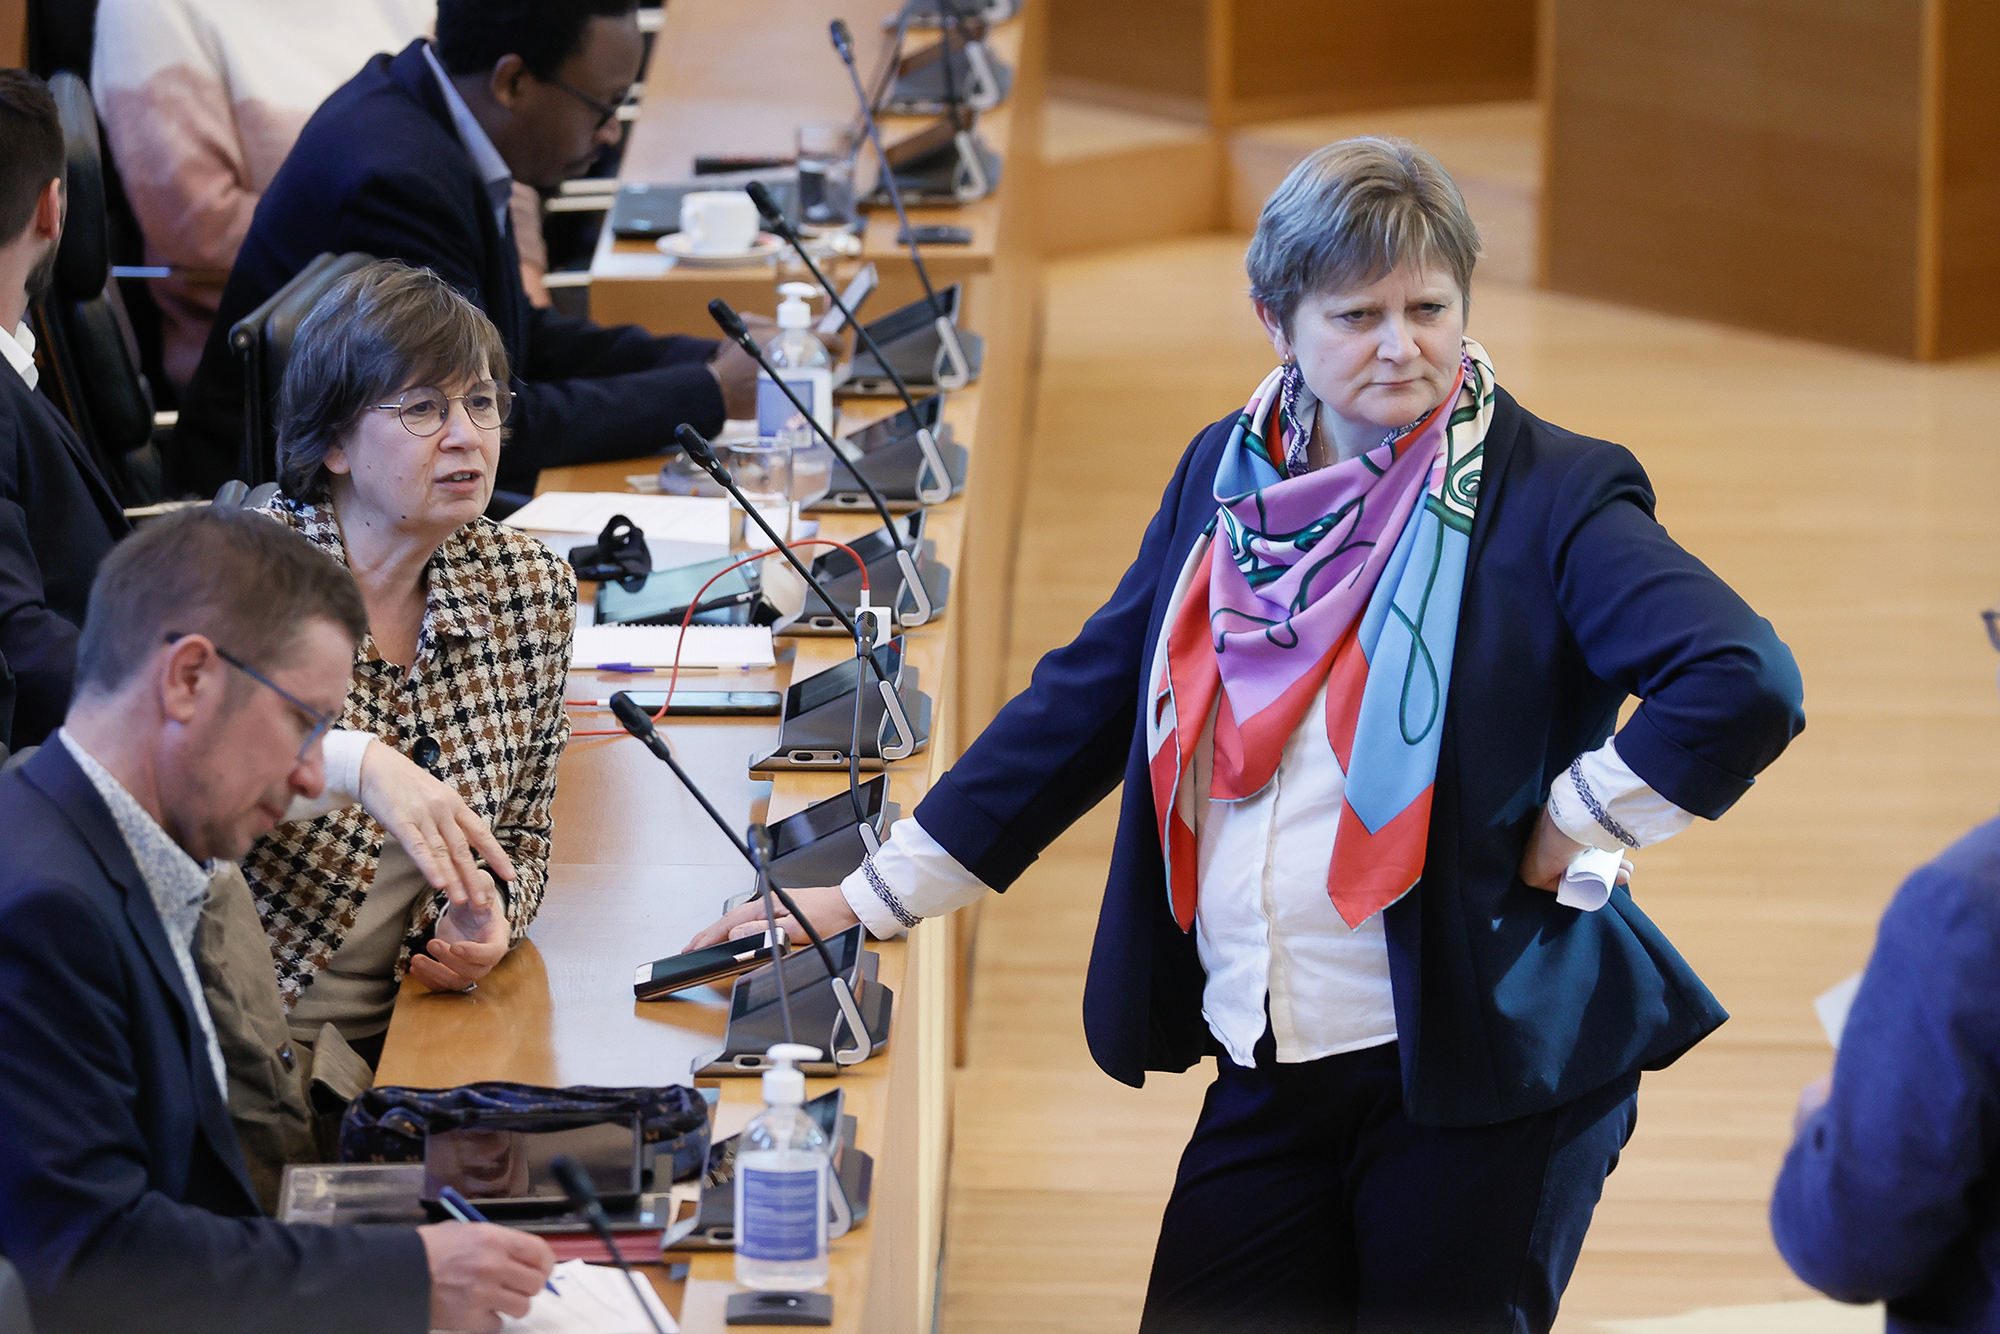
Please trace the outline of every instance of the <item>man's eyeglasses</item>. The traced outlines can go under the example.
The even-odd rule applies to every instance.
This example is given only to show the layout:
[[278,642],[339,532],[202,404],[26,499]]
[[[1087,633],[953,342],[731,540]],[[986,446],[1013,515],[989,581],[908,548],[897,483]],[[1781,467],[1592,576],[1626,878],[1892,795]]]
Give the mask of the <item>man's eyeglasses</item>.
[[[301,742],[296,758],[302,762],[314,745],[318,743],[337,720],[301,700],[272,681],[263,674],[211,642],[211,646],[223,661],[274,692],[305,716],[312,725]],[[185,632],[169,632],[164,640],[170,645],[183,637]]]
[[451,403],[457,400],[465,404],[468,417],[474,426],[483,429],[498,429],[509,418],[514,397],[512,391],[494,380],[477,382],[463,395],[447,395],[435,387],[425,386],[406,390],[395,403],[370,405],[372,410],[396,411],[405,430],[420,438],[433,437],[443,428],[449,416]]
[[601,132],[618,114],[618,105],[605,102],[586,93],[560,77],[554,77],[547,81],[569,94],[596,113],[598,117],[592,132]]

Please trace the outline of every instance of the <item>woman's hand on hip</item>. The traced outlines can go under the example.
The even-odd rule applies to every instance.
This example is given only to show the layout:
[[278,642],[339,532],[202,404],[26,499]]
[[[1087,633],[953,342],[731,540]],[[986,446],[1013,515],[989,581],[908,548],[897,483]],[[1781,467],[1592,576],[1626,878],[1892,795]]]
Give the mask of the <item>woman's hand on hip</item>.
[[395,749],[377,740],[367,747],[362,764],[359,797],[364,808],[406,851],[432,888],[444,891],[454,906],[470,906],[481,882],[491,883],[474,859],[480,855],[501,879],[514,880],[515,868],[483,819],[469,807],[455,788],[437,779]]
[[[1562,877],[1574,858],[1589,846],[1568,837],[1556,824],[1545,805],[1527,843],[1519,869],[1519,876],[1527,885],[1553,893],[1561,887]],[[1630,883],[1633,867],[1631,861],[1627,858],[1622,860],[1616,883],[1622,885]]]
[[[859,921],[839,886],[787,890],[789,895],[823,938],[830,937],[855,925]],[[683,953],[763,931],[767,924],[764,903],[759,898],[732,910],[698,933],[684,946]],[[805,944],[809,938],[796,921],[782,909],[782,902],[774,898],[770,908],[777,914],[777,924],[795,948]]]
[[426,953],[411,956],[410,973],[433,991],[467,991],[477,984],[508,953],[509,925],[490,876],[476,870],[478,884],[475,898],[464,906],[452,902],[439,919]]

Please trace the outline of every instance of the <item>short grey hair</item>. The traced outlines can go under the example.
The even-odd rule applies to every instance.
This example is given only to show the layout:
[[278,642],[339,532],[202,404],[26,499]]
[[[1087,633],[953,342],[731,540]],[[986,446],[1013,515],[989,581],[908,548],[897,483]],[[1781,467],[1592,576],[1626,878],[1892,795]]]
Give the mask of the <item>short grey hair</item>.
[[1265,204],[1245,260],[1252,296],[1262,302],[1288,331],[1299,304],[1309,295],[1346,290],[1375,282],[1406,262],[1439,265],[1451,274],[1468,304],[1471,278],[1481,244],[1458,188],[1434,156],[1406,140],[1369,136],[1343,140],[1321,147],[1295,166]]
[[338,280],[320,297],[297,331],[279,394],[277,455],[281,486],[289,499],[319,501],[327,496],[326,454],[355,427],[363,411],[410,386],[439,385],[487,376],[506,386],[511,372],[501,336],[482,311],[435,272],[391,260],[374,262]]

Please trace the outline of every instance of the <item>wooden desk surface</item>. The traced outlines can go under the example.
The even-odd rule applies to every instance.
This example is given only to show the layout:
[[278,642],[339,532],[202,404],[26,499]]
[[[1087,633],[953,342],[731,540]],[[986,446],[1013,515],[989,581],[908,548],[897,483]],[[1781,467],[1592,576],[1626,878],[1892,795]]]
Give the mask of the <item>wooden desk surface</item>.
[[[696,154],[791,154],[796,126],[814,120],[852,120],[853,92],[827,40],[827,20],[846,11],[854,27],[864,77],[872,66],[879,31],[837,0],[782,0],[782,57],[756,43],[726,46],[718,35],[736,28],[710,5],[682,2],[669,6],[648,76],[646,95],[622,160],[621,181],[687,180]],[[602,323],[636,322],[658,333],[713,334],[705,303],[718,295],[737,309],[769,314],[775,309],[774,285],[781,280],[811,278],[794,258],[723,270],[678,265],[646,240],[619,241],[604,230],[591,269],[592,312]],[[1003,206],[998,192],[966,206],[909,209],[911,223],[965,226],[974,233],[970,245],[926,247],[924,262],[939,287],[991,272],[1001,246]],[[891,208],[869,212],[860,257],[832,264],[828,273],[841,282],[862,262],[875,262],[882,282],[867,311],[876,317],[923,295]],[[977,134],[1003,160],[1002,189],[1014,164],[1016,114],[1011,100],[978,118]],[[998,57],[1012,66],[1021,59],[1023,25],[1018,19],[991,32],[988,43]],[[880,125],[887,145],[928,123],[923,117],[884,117]],[[776,92],[759,86],[782,58],[803,72]],[[863,148],[856,182],[872,181],[873,149]],[[912,45],[931,40],[918,32]]]
[[[436,1087],[484,1079],[616,1085],[686,1081],[693,1059],[720,1046],[724,997],[637,1004],[629,988],[635,966],[675,951],[749,880],[740,858],[667,769],[630,738],[576,736],[561,761],[547,896],[527,939],[471,995],[432,995],[409,983],[400,995],[378,1074],[381,1083]],[[1017,71],[1010,103],[980,120],[980,133],[1009,167],[997,195],[964,209],[927,210],[913,218],[973,226],[974,246],[928,252],[939,281],[968,279],[965,323],[988,338],[982,382],[949,396],[945,417],[973,461],[966,495],[930,509],[926,533],[954,577],[946,616],[907,635],[907,659],[934,703],[930,749],[890,769],[890,799],[911,811],[969,733],[995,706],[1019,482],[1019,438],[1034,389],[1034,152],[1007,154],[1017,129],[1031,143],[1039,117],[1041,0],[1029,0],[1024,16],[994,32],[993,46]],[[888,1050],[839,1079],[876,1169],[870,1219],[832,1246],[836,1329],[905,1334],[928,1330],[941,1243],[951,1084],[969,918],[923,924],[904,941],[878,942],[880,978],[897,996]],[[656,48],[645,107],[626,157],[628,177],[669,176],[674,153],[787,150],[797,123],[849,114],[845,75],[824,39],[828,20],[846,11],[868,69],[883,0],[857,15],[845,0],[770,0],[752,12],[727,0],[675,0]],[[592,313],[601,323],[634,322],[659,331],[706,332],[705,302],[718,295],[751,312],[772,309],[775,272],[671,271],[650,247],[618,247],[605,240],[593,268]],[[842,773],[750,775],[746,762],[775,736],[771,719],[676,720],[663,728],[678,756],[733,826],[777,818],[846,788]],[[734,1257],[704,1253],[683,1285],[652,1266],[652,1279],[692,1334],[721,1330]],[[849,656],[839,640],[783,641],[775,670],[729,677],[730,686],[777,688]],[[918,295],[889,218],[872,218],[865,243],[884,280],[869,310],[879,314]],[[656,460],[544,471],[541,490],[622,490]],[[591,700],[633,683],[633,678],[572,672],[569,698]],[[874,515],[821,515],[825,536],[858,536],[878,526]],[[719,1080],[722,1103],[737,1115],[758,1100],[755,1080]],[[883,401],[846,400],[843,430],[891,410]],[[607,712],[575,711],[578,733],[616,726]]]
[[[629,981],[636,966],[676,951],[750,881],[740,857],[667,768],[635,741],[621,736],[574,737],[561,760],[548,891],[527,939],[470,995],[439,995],[406,980],[378,1073],[379,1083],[437,1087],[499,1078],[548,1086],[688,1083],[693,1062],[721,1046],[728,997],[719,991],[663,1002],[634,1002]],[[870,1287],[893,1279],[873,1273],[879,1219],[894,1218],[908,1232],[923,1214],[906,1146],[888,1149],[884,1138],[892,1120],[907,1130],[916,1116],[892,1114],[892,1103],[914,1091],[923,1042],[912,1004],[910,955],[923,945],[880,941],[880,979],[897,995],[888,1050],[840,1078],[861,1148],[878,1162],[872,1219],[832,1245],[837,1329],[895,1329],[917,1311],[877,1310]],[[777,818],[846,788],[845,773],[777,774],[768,781],[749,774],[747,760],[773,743],[778,728],[768,719],[675,719],[663,728],[677,756],[732,825]],[[691,1257],[690,1281],[673,1284],[661,1265],[648,1271],[687,1331],[719,1330],[734,1257],[708,1254]],[[844,640],[783,640],[776,669],[731,676],[731,686],[775,689],[849,658]],[[955,644],[949,610],[945,618],[907,633],[907,660],[940,707]],[[907,812],[923,797],[945,754],[934,734],[932,749],[890,769],[890,796]],[[545,471],[543,490],[626,490],[634,463]],[[941,563],[956,567],[962,547],[962,499],[930,509],[926,527]],[[634,683],[632,678],[576,670],[567,687],[571,701],[593,700]],[[978,394],[955,395],[947,414],[962,442],[973,449]],[[833,537],[859,536],[878,526],[872,515],[822,515],[822,532]],[[724,1103],[756,1103],[756,1080],[718,1080]],[[617,726],[608,713],[580,708],[572,714],[578,733]],[[950,1065],[948,1051],[926,1057],[936,1078]],[[811,1080],[814,1095],[833,1087],[833,1079]],[[857,421],[879,410],[863,404]]]

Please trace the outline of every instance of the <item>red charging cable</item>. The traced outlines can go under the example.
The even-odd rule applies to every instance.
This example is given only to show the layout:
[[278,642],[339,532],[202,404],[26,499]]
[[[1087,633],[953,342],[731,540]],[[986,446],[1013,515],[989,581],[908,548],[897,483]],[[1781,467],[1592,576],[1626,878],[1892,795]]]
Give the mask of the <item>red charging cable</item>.
[[[718,571],[704,583],[690,601],[684,614],[667,688],[661,707],[652,717],[657,724],[665,717],[677,684],[681,653],[685,643],[685,636],[705,592],[719,579],[744,565],[759,561],[776,554],[779,549],[774,547],[754,553],[736,561]],[[792,550],[810,546],[832,547],[847,553],[860,570],[861,588],[864,596],[869,590],[867,565],[850,546],[842,542],[820,538],[809,538],[785,544],[785,549]],[[571,737],[623,736],[627,734],[623,728],[613,729],[572,731]],[[593,702],[565,700],[565,706],[571,708],[602,709]]]

